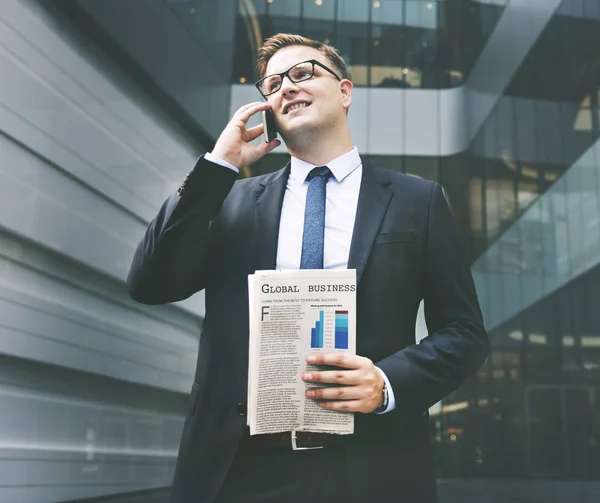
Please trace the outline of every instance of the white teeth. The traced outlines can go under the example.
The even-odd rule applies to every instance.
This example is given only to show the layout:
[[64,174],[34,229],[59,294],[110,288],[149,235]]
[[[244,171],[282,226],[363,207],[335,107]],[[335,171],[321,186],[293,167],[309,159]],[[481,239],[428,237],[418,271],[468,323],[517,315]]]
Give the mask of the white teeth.
[[305,107],[309,105],[306,103],[299,103],[297,104],[291,105],[287,110],[287,112],[294,110],[298,108]]

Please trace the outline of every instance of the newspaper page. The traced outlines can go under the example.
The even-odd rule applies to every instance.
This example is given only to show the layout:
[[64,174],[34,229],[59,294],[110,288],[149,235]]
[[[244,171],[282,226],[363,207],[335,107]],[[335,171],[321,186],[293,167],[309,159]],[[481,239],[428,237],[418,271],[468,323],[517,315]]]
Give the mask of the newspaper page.
[[356,353],[356,270],[294,270],[289,271],[258,271],[248,278],[250,309],[249,377],[248,382],[248,423],[251,435],[284,432],[293,430],[340,434],[352,434],[354,430],[354,413],[332,411],[320,408],[314,400],[304,397],[307,388],[320,386],[335,386],[331,384],[303,383],[301,376],[305,370],[320,370],[315,366],[306,364],[306,356],[311,353]]

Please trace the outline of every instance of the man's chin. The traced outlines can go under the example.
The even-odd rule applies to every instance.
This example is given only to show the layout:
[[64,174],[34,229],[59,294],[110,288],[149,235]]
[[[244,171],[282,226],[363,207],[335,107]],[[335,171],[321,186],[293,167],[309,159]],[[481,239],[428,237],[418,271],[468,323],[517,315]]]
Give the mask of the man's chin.
[[285,124],[285,128],[281,128],[282,136],[297,136],[314,129],[315,125],[310,122],[307,118],[303,117],[295,117]]

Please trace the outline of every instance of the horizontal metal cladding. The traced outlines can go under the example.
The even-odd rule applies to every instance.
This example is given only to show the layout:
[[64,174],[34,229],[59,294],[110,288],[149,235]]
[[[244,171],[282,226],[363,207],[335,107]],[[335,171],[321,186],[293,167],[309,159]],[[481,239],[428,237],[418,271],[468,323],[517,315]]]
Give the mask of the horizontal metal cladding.
[[196,318],[172,307],[148,308],[138,305],[129,299],[123,287],[93,271],[89,271],[59,256],[35,248],[32,244],[7,235],[0,235],[0,241],[8,252],[0,253],[0,266],[3,272],[0,288],[1,333],[0,344],[3,353],[103,374],[118,378],[182,392],[187,392],[194,369],[199,327]]
[[170,486],[193,375],[203,312],[202,294],[177,306],[145,307],[127,297],[125,279],[132,256],[146,226],[166,196],[173,193],[204,147],[191,140],[171,118],[63,17],[52,14],[50,4],[26,0],[8,0],[0,4],[0,206],[0,502],[36,502],[63,501]]
[[8,502],[26,501],[33,502],[60,501],[167,486],[171,484],[183,422],[183,415],[109,404],[89,399],[75,398],[0,382],[0,500]]
[[[175,191],[203,148],[188,137],[175,122],[71,26],[63,25],[36,2],[7,0],[0,10],[1,36],[0,73],[9,77],[0,79],[0,147],[4,161],[0,175],[0,225],[23,237],[120,280],[124,279],[136,245],[143,234],[145,226],[167,195]],[[203,315],[203,299],[199,297],[179,304],[197,315]]]

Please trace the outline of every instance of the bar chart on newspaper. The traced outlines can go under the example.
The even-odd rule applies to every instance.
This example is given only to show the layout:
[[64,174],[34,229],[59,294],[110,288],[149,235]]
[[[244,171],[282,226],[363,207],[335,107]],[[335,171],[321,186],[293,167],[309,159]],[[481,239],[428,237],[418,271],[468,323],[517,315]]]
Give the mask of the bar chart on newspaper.
[[329,310],[318,310],[318,318],[315,322],[315,326],[311,330],[311,348],[316,349],[348,349],[348,310],[337,310],[331,309]]

